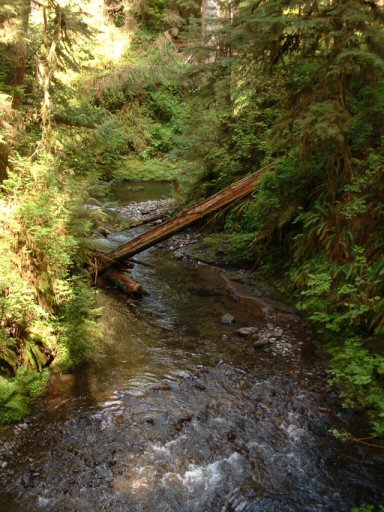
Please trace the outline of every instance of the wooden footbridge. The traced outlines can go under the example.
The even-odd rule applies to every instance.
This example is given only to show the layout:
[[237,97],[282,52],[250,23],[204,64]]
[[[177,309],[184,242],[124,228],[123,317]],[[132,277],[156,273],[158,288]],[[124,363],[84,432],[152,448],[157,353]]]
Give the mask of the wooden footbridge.
[[252,193],[259,181],[261,176],[267,171],[273,169],[272,164],[234,183],[200,203],[190,208],[183,211],[171,219],[163,223],[152,228],[114,250],[106,254],[98,252],[94,254],[94,261],[92,265],[96,274],[99,273],[115,263],[131,257],[162,241],[202,219],[209,214],[230,205]]

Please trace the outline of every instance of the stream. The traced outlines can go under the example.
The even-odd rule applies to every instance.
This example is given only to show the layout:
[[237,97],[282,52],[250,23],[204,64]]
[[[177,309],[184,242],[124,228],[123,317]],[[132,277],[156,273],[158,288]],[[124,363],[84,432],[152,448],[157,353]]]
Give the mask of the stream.
[[[149,294],[134,302],[118,291],[106,286],[96,291],[98,305],[103,307],[102,321],[107,337],[106,356],[73,373],[53,377],[46,396],[41,400],[30,417],[1,435],[0,458],[0,512],[46,511],[129,512],[291,512],[350,511],[354,505],[384,503],[384,465],[382,456],[361,446],[344,445],[328,432],[333,425],[358,432],[362,417],[341,410],[333,390],[328,386],[325,362],[317,352],[317,345],[307,325],[290,309],[265,298],[256,297],[229,272],[186,259],[177,259],[167,247],[149,249],[135,258],[146,264],[135,264],[131,275]],[[113,248],[133,234],[128,232],[107,236],[107,242]],[[239,335],[237,331],[244,327],[254,327],[254,336]],[[164,197],[151,191],[149,197],[141,192],[140,201]],[[269,341],[265,346],[255,347],[255,339]],[[223,323],[228,313],[236,320],[232,323]],[[119,202],[125,194],[120,190]]]

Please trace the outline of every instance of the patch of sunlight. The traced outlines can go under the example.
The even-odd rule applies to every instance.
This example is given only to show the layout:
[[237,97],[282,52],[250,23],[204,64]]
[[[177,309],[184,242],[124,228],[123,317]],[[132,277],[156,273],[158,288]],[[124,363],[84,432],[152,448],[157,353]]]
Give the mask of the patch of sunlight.
[[1,92],[0,93],[0,109],[2,105],[10,104],[11,98],[11,96],[5,93]]
[[283,9],[283,15],[286,16],[295,15],[299,15],[300,13],[300,11],[299,7],[288,7]]
[[240,114],[242,111],[244,109],[249,105],[250,99],[248,94],[244,93],[236,98],[235,97],[234,106],[234,112],[233,112],[235,116]]
[[100,62],[105,68],[110,64],[118,64],[123,59],[130,47],[130,33],[122,31],[115,26],[107,24],[100,27],[95,39],[95,45],[94,54],[95,60]]
[[116,64],[121,61],[129,49],[131,38],[129,32],[116,27],[114,24],[108,22],[104,15],[104,0],[88,0],[86,11],[87,11],[86,22],[93,29],[95,33],[93,42],[94,46],[92,51],[94,59],[91,65],[97,65],[102,64],[105,68],[108,64]]
[[[79,2],[78,0],[57,0],[62,7],[69,7],[75,10],[81,8],[84,13],[84,22],[93,30],[93,35],[89,44],[89,48],[92,54],[92,58],[84,64],[93,67],[102,67],[106,68],[110,65],[117,64],[122,60],[129,50],[131,37],[129,32],[116,27],[105,18],[104,7],[104,0],[91,0]],[[32,7],[31,18],[31,24],[39,25],[43,24],[42,9],[38,7]],[[78,76],[76,72],[71,72],[65,71],[66,77],[60,76],[66,83],[70,82]]]
[[31,11],[30,15],[29,22],[32,25],[36,25],[43,24],[43,14],[42,10],[39,6],[35,5],[31,5]]
[[73,3],[71,0],[56,0],[56,2],[59,6],[63,8],[68,7]]

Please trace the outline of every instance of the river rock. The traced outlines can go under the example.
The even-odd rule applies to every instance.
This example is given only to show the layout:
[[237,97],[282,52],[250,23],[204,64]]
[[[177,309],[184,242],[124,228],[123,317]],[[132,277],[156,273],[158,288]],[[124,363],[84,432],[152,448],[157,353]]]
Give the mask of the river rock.
[[29,486],[31,482],[31,474],[29,470],[26,470],[23,474],[21,478],[21,482],[22,484],[25,488],[29,487]]
[[236,331],[236,334],[241,337],[249,337],[258,333],[258,328],[256,327],[242,327]]
[[184,254],[182,251],[178,250],[174,251],[174,257],[179,260],[183,258]]
[[192,376],[190,372],[181,370],[178,374],[179,377],[183,379],[190,379]]
[[253,346],[255,349],[263,347],[269,344],[270,344],[270,340],[265,338],[263,338],[256,340],[253,344]]
[[37,502],[39,508],[46,508],[49,503],[50,503],[50,499],[39,496]]
[[226,313],[222,315],[220,319],[220,322],[224,324],[233,324],[231,323],[235,322],[235,317],[229,313]]

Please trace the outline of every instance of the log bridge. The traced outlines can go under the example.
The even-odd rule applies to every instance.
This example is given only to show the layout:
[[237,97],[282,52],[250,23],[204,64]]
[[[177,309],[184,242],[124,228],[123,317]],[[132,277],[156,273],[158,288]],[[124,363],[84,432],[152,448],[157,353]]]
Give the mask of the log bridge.
[[261,177],[265,172],[273,168],[273,163],[244,178],[232,184],[226,188],[218,192],[202,202],[190,208],[183,211],[173,218],[163,223],[152,228],[126,243],[106,254],[98,252],[94,254],[94,261],[93,266],[96,275],[119,261],[129,258],[162,241],[190,226],[211,213],[230,205],[252,193]]

